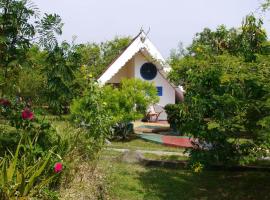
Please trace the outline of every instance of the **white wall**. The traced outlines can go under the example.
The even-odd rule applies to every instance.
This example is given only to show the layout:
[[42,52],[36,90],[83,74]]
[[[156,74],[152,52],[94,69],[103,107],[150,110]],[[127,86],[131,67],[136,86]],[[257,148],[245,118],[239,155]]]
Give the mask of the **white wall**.
[[[156,77],[152,80],[151,80],[147,82],[153,82],[156,87],[158,86],[162,86],[163,93],[162,96],[158,97],[160,98],[159,103],[160,105],[164,106],[168,104],[174,104],[175,102],[175,89],[169,84],[167,80],[164,79],[162,75],[158,72]],[[136,54],[134,62],[135,66],[135,78],[138,78],[146,81],[148,80],[143,79],[140,74],[140,69],[143,64],[147,62],[149,62],[141,53],[137,53],[139,54]],[[160,116],[160,119],[167,119],[167,117],[165,113]]]

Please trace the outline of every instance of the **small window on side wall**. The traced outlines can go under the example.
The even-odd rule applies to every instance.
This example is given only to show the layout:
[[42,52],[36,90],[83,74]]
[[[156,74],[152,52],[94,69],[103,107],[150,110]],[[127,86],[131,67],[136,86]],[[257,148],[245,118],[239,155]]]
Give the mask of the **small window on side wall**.
[[158,86],[157,88],[157,92],[158,96],[162,96],[163,94],[163,90],[162,86]]

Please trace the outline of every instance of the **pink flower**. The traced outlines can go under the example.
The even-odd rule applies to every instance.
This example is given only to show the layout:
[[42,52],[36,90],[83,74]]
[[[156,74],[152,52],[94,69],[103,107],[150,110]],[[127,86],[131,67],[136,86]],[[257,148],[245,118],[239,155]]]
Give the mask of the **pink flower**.
[[1,98],[3,99],[0,99],[0,105],[5,106],[6,107],[11,105],[11,102],[9,100],[5,99]]
[[61,172],[63,168],[63,166],[61,162],[57,162],[56,164],[55,162],[54,168],[54,172],[57,173]]
[[22,111],[21,115],[24,120],[33,120],[34,116],[33,112],[32,112],[27,108],[26,108]]

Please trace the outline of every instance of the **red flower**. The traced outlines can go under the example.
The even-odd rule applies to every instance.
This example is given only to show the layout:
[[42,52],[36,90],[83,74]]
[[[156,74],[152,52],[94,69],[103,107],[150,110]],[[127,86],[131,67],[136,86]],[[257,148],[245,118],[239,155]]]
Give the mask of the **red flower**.
[[9,100],[5,99],[0,99],[0,105],[5,106],[6,106],[6,107],[11,105],[11,102]]
[[63,166],[61,162],[57,162],[56,164],[55,162],[54,168],[54,172],[57,173],[61,172],[63,168]]
[[24,120],[33,120],[34,116],[33,112],[32,112],[27,108],[26,108],[22,111],[21,115]]

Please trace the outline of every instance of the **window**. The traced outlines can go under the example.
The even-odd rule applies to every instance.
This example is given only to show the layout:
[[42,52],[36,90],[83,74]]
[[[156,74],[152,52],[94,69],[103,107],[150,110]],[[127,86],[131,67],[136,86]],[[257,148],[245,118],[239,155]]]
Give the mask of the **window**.
[[163,90],[162,86],[158,86],[157,89],[158,96],[162,96],[163,94]]
[[145,63],[141,66],[140,71],[141,77],[145,79],[146,80],[152,80],[156,77],[157,73],[157,69],[155,65],[151,63]]

